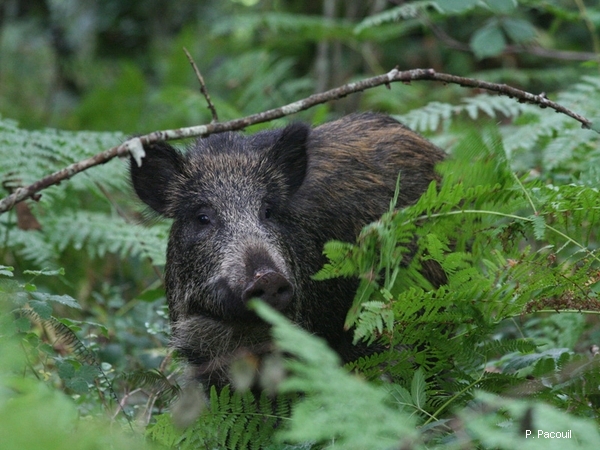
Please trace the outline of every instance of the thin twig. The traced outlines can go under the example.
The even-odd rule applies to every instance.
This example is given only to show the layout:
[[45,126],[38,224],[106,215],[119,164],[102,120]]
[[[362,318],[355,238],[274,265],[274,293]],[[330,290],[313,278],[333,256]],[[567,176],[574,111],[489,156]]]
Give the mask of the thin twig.
[[200,85],[200,90],[206,100],[212,115],[212,122],[210,123],[215,123],[219,121],[216,109],[212,102],[204,81],[203,77],[191,55],[185,47],[182,47],[196,75]]
[[432,69],[418,69],[402,71],[394,69],[388,73],[338,87],[280,107],[242,118],[229,121],[169,130],[158,131],[134,138],[84,160],[72,164],[25,187],[19,188],[0,201],[0,214],[9,210],[17,203],[34,196],[43,189],[61,182],[91,167],[105,163],[118,156],[126,156],[130,152],[138,151],[143,146],[154,142],[201,136],[228,131],[239,130],[255,124],[266,122],[308,109],[316,105],[342,98],[350,94],[378,86],[398,82],[408,83],[412,81],[423,80],[438,81],[455,84],[465,87],[483,89],[499,93],[526,103],[536,104],[543,108],[551,108],[580,122],[583,128],[591,128],[592,122],[584,117],[559,104],[551,101],[544,95],[536,95],[502,84],[491,83],[475,79],[460,77],[443,73],[438,73]]

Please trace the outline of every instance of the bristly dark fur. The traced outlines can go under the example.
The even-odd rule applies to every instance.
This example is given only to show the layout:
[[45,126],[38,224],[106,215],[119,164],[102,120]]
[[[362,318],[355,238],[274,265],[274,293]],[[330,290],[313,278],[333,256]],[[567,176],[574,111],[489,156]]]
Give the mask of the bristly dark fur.
[[[344,331],[343,324],[357,286],[357,280],[342,279],[315,281],[310,277],[324,265],[323,246],[328,240],[354,241],[363,226],[379,217],[388,209],[399,172],[401,183],[398,207],[414,203],[436,176],[434,166],[444,158],[444,153],[422,137],[385,115],[368,113],[348,116],[313,129],[303,124],[294,124],[282,129],[261,132],[249,137],[233,133],[225,133],[198,140],[184,155],[164,143],[148,146],[142,167],[131,164],[132,182],[139,197],[154,210],[174,220],[169,241],[165,279],[172,324],[172,342],[195,369],[196,376],[207,384],[225,385],[228,381],[228,364],[237,351],[244,349],[260,353],[269,349],[269,328],[245,307],[250,296],[259,296],[304,328],[323,337],[348,361],[360,356],[366,350],[352,346],[350,333]],[[443,273],[426,267],[423,274],[436,286],[443,282]]]

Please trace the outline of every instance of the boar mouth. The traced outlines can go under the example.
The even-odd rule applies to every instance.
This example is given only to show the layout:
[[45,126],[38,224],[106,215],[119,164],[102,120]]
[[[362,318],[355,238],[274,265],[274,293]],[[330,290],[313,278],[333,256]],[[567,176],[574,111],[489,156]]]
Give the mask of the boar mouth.
[[176,349],[178,353],[194,365],[202,365],[222,356],[231,354],[240,348],[256,348],[270,341],[270,326],[264,322],[244,322],[238,321],[229,323],[218,317],[203,315],[199,313],[172,323],[171,345]]

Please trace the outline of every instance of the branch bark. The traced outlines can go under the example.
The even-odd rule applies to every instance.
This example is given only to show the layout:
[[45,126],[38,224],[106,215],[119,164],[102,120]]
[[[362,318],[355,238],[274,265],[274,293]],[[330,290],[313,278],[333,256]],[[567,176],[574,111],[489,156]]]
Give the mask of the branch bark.
[[134,138],[84,160],[74,163],[27,186],[19,188],[0,201],[0,214],[11,209],[18,203],[29,198],[36,198],[39,192],[48,187],[59,183],[94,166],[103,164],[118,156],[126,156],[129,152],[137,158],[143,156],[143,145],[155,142],[202,136],[228,131],[239,130],[252,125],[273,120],[308,109],[316,105],[339,99],[351,94],[382,85],[388,86],[394,82],[408,83],[419,80],[440,81],[444,83],[457,84],[464,87],[482,89],[498,93],[516,99],[520,102],[535,104],[543,108],[551,108],[580,122],[583,128],[591,128],[591,121],[559,104],[551,101],[543,94],[537,95],[503,84],[499,84],[437,72],[432,69],[417,69],[406,71],[393,70],[388,73],[338,87],[277,108],[234,120],[170,130],[158,131]]

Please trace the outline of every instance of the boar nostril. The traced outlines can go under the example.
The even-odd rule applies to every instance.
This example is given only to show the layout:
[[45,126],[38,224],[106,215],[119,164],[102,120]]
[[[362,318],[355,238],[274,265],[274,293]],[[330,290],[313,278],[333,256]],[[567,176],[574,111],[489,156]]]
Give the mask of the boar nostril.
[[293,294],[292,286],[284,276],[277,272],[269,271],[254,278],[246,287],[243,294],[244,303],[253,298],[259,298],[281,312],[288,306]]

